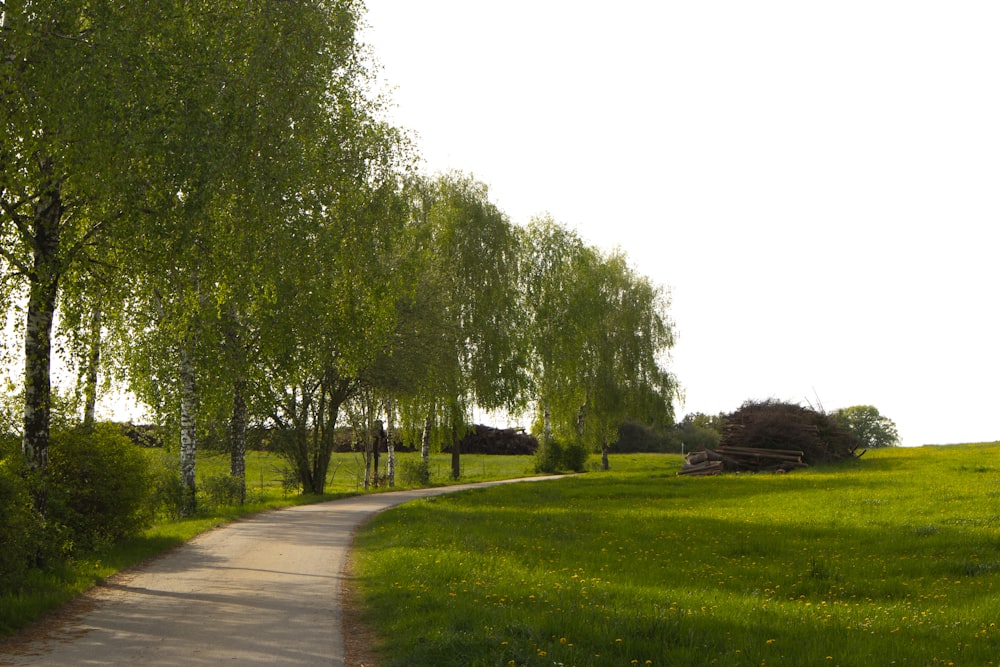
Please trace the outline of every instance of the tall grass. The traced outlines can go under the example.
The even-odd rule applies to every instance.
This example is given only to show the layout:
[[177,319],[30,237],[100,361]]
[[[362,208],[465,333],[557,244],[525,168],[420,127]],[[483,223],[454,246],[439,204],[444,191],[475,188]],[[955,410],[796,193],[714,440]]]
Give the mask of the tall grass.
[[411,503],[376,517],[357,537],[357,568],[372,623],[379,631],[384,666],[607,665],[999,665],[1000,656],[1000,444],[875,451],[844,466],[806,470],[787,475],[749,475],[702,478],[674,477],[681,460],[674,456],[635,457],[609,474],[593,474],[547,483],[495,488]]

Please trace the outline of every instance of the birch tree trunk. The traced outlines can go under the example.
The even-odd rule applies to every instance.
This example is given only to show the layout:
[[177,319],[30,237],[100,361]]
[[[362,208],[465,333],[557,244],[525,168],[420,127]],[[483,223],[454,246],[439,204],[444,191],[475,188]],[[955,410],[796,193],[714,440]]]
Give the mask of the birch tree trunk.
[[551,408],[549,406],[547,401],[544,406],[543,415],[543,443],[547,445],[551,444],[552,440]]
[[180,466],[182,490],[181,515],[186,517],[194,515],[196,508],[195,456],[196,452],[196,416],[197,392],[194,367],[187,350],[181,349],[179,356],[180,394]]
[[239,482],[239,494],[238,499],[240,505],[244,504],[246,499],[246,444],[247,410],[244,393],[245,381],[241,379],[236,379],[233,384],[233,403],[230,423],[231,453],[230,462],[231,476]]
[[88,430],[93,428],[95,420],[98,374],[101,351],[101,332],[103,313],[99,294],[91,312],[89,349],[84,384],[84,410],[83,427]]
[[60,270],[59,259],[60,223],[64,210],[61,198],[61,185],[54,181],[35,204],[32,231],[33,266],[31,272],[24,344],[25,359],[22,452],[29,466],[43,471],[47,468],[51,409],[51,339]]
[[394,488],[395,464],[394,437],[393,429],[394,415],[394,401],[390,398],[386,404],[387,421],[386,428],[387,466],[387,485]]
[[457,481],[461,475],[460,448],[458,433],[458,411],[456,406],[453,406],[451,418],[452,440],[452,455],[451,459],[452,467],[452,478]]
[[429,458],[431,434],[433,425],[433,410],[430,410],[426,418],[421,440],[421,459],[424,464],[429,466]]

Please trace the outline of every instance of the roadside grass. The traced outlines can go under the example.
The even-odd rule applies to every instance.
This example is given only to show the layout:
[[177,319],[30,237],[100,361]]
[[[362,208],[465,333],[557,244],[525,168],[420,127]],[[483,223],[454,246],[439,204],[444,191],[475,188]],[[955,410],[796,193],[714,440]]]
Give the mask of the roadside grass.
[[380,514],[356,536],[354,559],[369,622],[378,631],[382,667],[700,665],[1000,665],[1000,443],[873,451],[857,461],[782,475],[747,475],[700,478],[674,477],[681,458],[656,454],[612,461],[613,471],[544,483],[489,488],[410,503]]
[[[248,451],[246,457],[248,502],[242,506],[226,505],[211,502],[201,493],[197,517],[185,519],[165,519],[129,539],[105,547],[94,553],[79,555],[64,566],[53,569],[31,571],[16,590],[0,590],[0,637],[8,635],[64,604],[110,576],[185,542],[198,534],[255,513],[289,506],[320,502],[363,493],[364,465],[363,456],[355,453],[336,453],[331,462],[326,495],[321,496],[301,495],[287,483],[287,463],[280,457],[269,452]],[[504,456],[462,455],[462,483],[512,478],[532,474],[534,458],[530,456]],[[198,485],[201,490],[210,477],[229,475],[229,455],[211,452],[199,452],[197,462]],[[431,485],[451,485],[451,454],[431,454]],[[178,454],[158,449],[145,450],[151,461],[175,465]],[[400,460],[419,457],[418,453],[397,454]]]

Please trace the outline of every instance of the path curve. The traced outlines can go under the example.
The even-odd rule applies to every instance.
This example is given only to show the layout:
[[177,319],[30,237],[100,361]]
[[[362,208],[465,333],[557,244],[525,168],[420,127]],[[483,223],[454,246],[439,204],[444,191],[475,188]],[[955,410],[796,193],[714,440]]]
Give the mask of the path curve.
[[200,535],[164,555],[114,577],[85,594],[58,622],[44,624],[44,636],[20,636],[0,645],[0,665],[220,665],[345,665],[341,607],[341,593],[347,552],[357,527],[377,512],[414,499],[513,482],[550,480],[559,477],[533,477],[518,479],[372,494],[261,513]]

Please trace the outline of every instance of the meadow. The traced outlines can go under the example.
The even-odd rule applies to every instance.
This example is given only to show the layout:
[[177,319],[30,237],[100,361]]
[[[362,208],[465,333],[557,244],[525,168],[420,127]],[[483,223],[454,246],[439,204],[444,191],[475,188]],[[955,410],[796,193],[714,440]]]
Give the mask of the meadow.
[[410,503],[377,516],[356,538],[355,565],[369,624],[377,630],[381,667],[701,665],[1000,665],[1000,443],[870,451],[861,459],[834,467],[819,467],[783,475],[738,475],[704,478],[675,477],[681,458],[668,455],[611,456],[612,470],[548,482],[483,489]]

